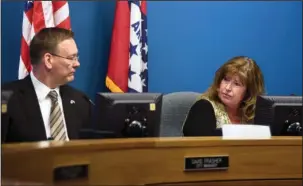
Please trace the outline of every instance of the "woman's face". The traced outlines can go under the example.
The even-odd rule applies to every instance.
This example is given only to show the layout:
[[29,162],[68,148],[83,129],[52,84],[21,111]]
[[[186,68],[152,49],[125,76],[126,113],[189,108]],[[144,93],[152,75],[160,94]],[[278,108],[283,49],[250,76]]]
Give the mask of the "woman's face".
[[237,75],[226,75],[222,80],[218,89],[217,88],[219,98],[225,106],[230,107],[228,108],[238,109],[245,95],[247,87],[241,82],[239,76]]

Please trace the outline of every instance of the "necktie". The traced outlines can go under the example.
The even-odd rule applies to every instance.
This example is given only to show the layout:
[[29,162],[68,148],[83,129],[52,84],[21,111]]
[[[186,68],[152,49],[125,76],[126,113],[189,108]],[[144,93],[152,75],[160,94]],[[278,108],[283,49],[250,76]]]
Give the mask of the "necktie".
[[56,91],[50,91],[48,95],[50,98],[52,102],[51,111],[49,120],[51,133],[51,137],[55,140],[66,140],[66,134],[64,126],[62,111],[61,110],[58,101],[58,95]]

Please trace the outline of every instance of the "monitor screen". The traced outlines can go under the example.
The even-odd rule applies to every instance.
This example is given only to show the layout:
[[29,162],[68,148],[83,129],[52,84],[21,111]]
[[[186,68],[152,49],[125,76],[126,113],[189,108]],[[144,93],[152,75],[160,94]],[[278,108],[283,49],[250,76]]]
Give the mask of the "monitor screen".
[[129,137],[159,137],[162,100],[162,93],[97,93],[96,98],[95,104],[94,119],[94,128],[99,131],[103,131],[103,133],[112,134],[107,138],[114,137],[112,138]]
[[302,135],[302,96],[258,96],[256,103],[256,109],[254,123],[264,125],[269,125],[271,129],[272,136],[276,136],[291,135],[293,136]]

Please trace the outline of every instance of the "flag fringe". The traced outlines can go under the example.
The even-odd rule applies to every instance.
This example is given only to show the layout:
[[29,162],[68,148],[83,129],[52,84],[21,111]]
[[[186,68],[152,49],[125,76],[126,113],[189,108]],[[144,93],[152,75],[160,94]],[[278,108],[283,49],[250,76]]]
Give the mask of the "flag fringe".
[[123,93],[123,91],[110,79],[107,75],[106,77],[106,87],[109,88],[110,91],[113,92],[119,93]]

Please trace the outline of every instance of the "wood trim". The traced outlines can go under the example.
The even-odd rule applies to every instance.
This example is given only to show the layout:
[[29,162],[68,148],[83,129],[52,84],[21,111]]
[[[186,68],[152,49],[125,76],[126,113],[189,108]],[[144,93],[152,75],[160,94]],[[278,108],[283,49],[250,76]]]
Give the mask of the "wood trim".
[[245,181],[241,180],[221,181],[214,181],[216,182],[211,181],[199,182],[184,183],[180,183],[154,184],[149,184],[145,186],[302,186],[302,180],[298,179],[296,180],[253,180]]
[[156,138],[143,138],[139,139],[135,138],[123,139],[114,139],[92,140],[75,140],[66,142],[48,141],[43,141],[35,143],[6,144],[2,145],[2,149],[7,153],[11,153],[21,152],[31,150],[51,149],[49,150],[54,151],[78,150],[78,148],[85,150],[93,149],[106,150],[121,149],[144,148],[150,148],[183,147],[199,147],[222,146],[264,146],[279,146],[283,145],[294,146],[302,145],[302,137],[282,136],[284,137],[272,137],[272,139],[252,140],[224,140],[220,137],[178,137]]

